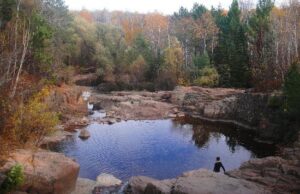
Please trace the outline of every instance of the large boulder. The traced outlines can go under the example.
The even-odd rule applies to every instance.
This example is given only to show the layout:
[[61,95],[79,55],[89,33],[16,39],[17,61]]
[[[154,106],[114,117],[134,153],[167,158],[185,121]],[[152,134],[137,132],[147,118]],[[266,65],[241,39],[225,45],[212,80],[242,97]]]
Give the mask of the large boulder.
[[176,179],[163,180],[161,181],[153,179],[146,177],[134,177],[130,179],[129,183],[131,192],[135,194],[146,193],[164,193],[169,194],[173,193],[188,194],[217,194],[221,193],[226,194],[241,194],[239,193],[247,194],[270,193],[266,188],[260,185],[241,179],[236,179],[220,173],[215,173],[211,171],[203,169],[191,171],[184,174]]
[[92,193],[95,194],[104,193],[102,194],[109,193],[119,193],[120,189],[121,189],[122,181],[118,179],[112,175],[111,174],[101,173],[97,178],[94,189],[93,189]]
[[0,168],[0,172],[7,173],[15,164],[21,164],[24,169],[25,182],[19,191],[24,191],[30,194],[34,194],[38,193],[43,194],[68,194],[72,192],[75,188],[77,178],[79,171],[79,165],[71,159],[66,157],[62,154],[50,152],[42,150],[33,151],[23,150],[18,150],[10,155],[4,166]]
[[102,187],[103,187],[120,186],[122,183],[123,182],[112,175],[104,173],[103,173],[101,174],[97,177],[97,186]]

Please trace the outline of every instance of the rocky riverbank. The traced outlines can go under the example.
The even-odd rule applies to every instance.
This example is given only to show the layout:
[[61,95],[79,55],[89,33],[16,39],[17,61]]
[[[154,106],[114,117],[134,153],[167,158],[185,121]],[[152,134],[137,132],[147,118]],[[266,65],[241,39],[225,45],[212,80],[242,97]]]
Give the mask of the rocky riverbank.
[[268,157],[260,159],[254,159],[244,163],[240,168],[232,171],[226,172],[226,174],[217,174],[207,170],[203,169],[188,172],[174,179],[162,180],[157,180],[147,177],[132,177],[129,182],[127,192],[132,194],[169,193],[191,194],[208,193],[226,193],[230,194],[239,193],[249,193],[253,194],[264,193],[300,193],[300,132],[298,139],[294,144],[294,145],[288,148],[284,148],[282,153],[281,153],[276,157]]
[[[46,102],[55,110],[60,112],[63,122],[55,134],[45,138],[41,144],[41,148],[47,148],[69,137],[75,129],[82,128],[92,122],[107,123],[111,124],[124,120],[152,120],[166,118],[179,118],[187,115],[207,121],[227,123],[238,125],[245,129],[257,132],[261,139],[273,140],[277,122],[270,122],[278,118],[276,105],[270,106],[270,95],[247,93],[243,90],[231,89],[211,89],[195,87],[178,87],[173,91],[147,92],[114,92],[107,94],[101,94],[89,87],[71,86],[63,86],[54,90]],[[133,177],[129,182],[129,189],[126,193],[221,193],[267,193],[281,193],[300,192],[300,166],[299,161],[300,137],[291,148],[284,148],[279,156],[252,160],[242,165],[239,169],[229,172],[225,175],[212,173],[206,170],[198,170],[185,173],[178,178],[160,181],[145,177]],[[76,182],[79,166],[71,159],[66,158],[61,154],[40,150],[34,151],[20,150],[12,154],[5,166],[0,168],[0,172],[6,172],[13,164],[20,163],[25,167],[26,184],[20,189],[29,193],[69,193],[75,189],[75,183],[77,186],[74,193],[79,194],[83,192],[90,193],[97,188],[96,181],[80,179]],[[106,113],[105,117],[96,119],[88,116],[87,102],[83,98],[82,93],[87,90],[92,94],[89,100],[95,110],[100,110]],[[112,191],[117,187],[107,187],[106,191]]]
[[178,87],[173,91],[147,92],[114,92],[107,94],[92,93],[91,101],[95,110],[103,108],[106,112],[106,118],[99,122],[105,123],[109,118],[115,121],[126,120],[137,120],[154,119],[184,117],[186,115],[199,119],[214,122],[227,123],[239,126],[243,129],[247,129],[257,132],[261,140],[277,141],[283,135],[280,130],[281,112],[277,100],[280,102],[280,95],[256,93],[248,93],[244,90],[216,88],[212,89],[208,88],[192,87]]

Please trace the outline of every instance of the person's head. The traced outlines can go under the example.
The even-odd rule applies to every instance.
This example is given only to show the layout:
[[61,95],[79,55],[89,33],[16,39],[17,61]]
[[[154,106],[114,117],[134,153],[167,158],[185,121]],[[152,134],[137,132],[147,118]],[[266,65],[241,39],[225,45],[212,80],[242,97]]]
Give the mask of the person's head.
[[216,157],[216,161],[220,161],[220,157]]

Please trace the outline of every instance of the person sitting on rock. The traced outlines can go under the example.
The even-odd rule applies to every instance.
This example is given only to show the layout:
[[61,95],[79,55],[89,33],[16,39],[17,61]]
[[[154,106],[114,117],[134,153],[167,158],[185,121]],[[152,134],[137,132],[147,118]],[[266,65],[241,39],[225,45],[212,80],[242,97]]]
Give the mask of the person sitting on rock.
[[223,169],[223,170],[225,174],[225,169],[221,161],[220,162],[220,157],[217,157],[216,160],[214,167],[214,172],[215,172],[219,173],[221,168]]

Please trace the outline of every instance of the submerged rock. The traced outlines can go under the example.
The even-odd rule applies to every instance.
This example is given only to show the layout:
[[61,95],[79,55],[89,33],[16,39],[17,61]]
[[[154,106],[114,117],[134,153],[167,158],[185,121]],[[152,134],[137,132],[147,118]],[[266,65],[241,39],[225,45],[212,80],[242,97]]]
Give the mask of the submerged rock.
[[79,137],[82,139],[88,139],[90,136],[90,132],[88,130],[84,129],[83,128],[80,132]]
[[105,187],[120,186],[122,183],[123,182],[112,175],[104,173],[103,173],[101,174],[97,177],[97,181],[96,182],[98,183],[96,183],[98,187]]
[[135,177],[131,178],[129,182],[131,193],[135,194],[144,193],[164,193],[169,194],[173,193],[188,194],[202,194],[200,193],[208,194],[206,193],[217,194],[221,193],[224,194],[237,194],[241,193],[246,194],[270,193],[266,188],[260,185],[245,180],[232,178],[226,175],[219,173],[215,173],[211,171],[203,169],[191,171],[184,174],[176,179],[170,179],[161,181],[153,179],[146,177]]
[[24,170],[25,182],[19,190],[21,191],[25,191],[30,194],[40,193],[47,194],[68,194],[72,192],[75,188],[77,178],[79,171],[79,165],[71,159],[66,157],[62,154],[42,150],[34,151],[22,150],[18,150],[10,155],[10,157],[7,161],[3,167],[1,167],[0,172],[8,172],[11,168],[17,164],[22,164]]

